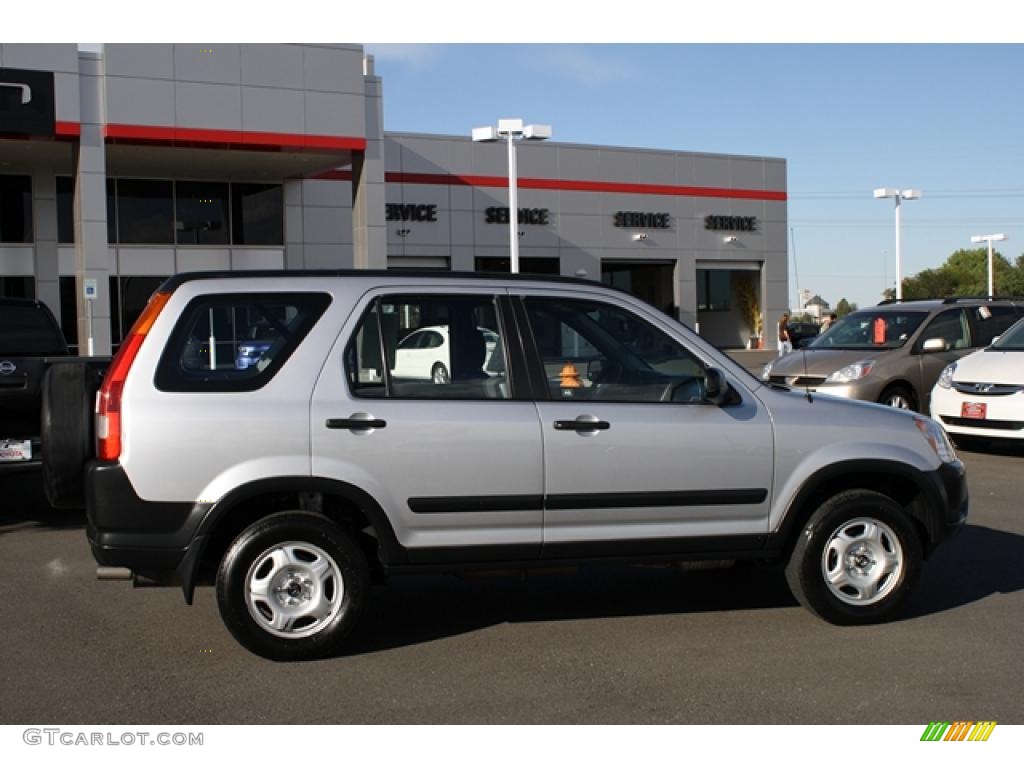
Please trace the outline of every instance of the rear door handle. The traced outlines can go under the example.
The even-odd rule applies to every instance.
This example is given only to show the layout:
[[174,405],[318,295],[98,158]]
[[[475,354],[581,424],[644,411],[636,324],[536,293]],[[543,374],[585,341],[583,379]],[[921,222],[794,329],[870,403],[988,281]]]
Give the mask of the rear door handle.
[[610,423],[606,421],[600,420],[592,416],[580,416],[573,420],[555,420],[554,425],[555,430],[572,431],[583,431],[606,430],[610,429]]
[[354,414],[347,418],[327,418],[325,426],[330,429],[368,430],[384,428],[387,424],[385,420],[374,418],[366,414]]

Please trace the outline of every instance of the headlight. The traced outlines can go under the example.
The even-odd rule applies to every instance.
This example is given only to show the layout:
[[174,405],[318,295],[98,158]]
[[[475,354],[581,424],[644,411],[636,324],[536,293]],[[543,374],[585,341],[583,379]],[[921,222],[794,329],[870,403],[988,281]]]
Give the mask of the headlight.
[[766,381],[770,379],[773,363],[769,362],[764,366],[762,371],[761,378]]
[[942,427],[932,419],[920,416],[914,416],[914,423],[943,463],[951,463],[957,461],[957,457],[951,442]]
[[828,376],[825,382],[838,383],[844,383],[859,380],[869,375],[873,368],[874,364],[874,360],[862,360],[846,366]]
[[951,388],[953,381],[953,376],[956,370],[957,364],[954,362],[945,367],[941,373],[937,383],[941,387],[945,389]]

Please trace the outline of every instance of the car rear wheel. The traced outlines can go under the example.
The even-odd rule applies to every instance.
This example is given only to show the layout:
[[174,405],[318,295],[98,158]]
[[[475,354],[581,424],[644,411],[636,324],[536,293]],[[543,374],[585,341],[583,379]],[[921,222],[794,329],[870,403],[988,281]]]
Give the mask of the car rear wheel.
[[917,406],[916,399],[911,391],[907,388],[903,386],[894,386],[886,389],[879,399],[880,403],[888,405],[895,408],[906,410],[916,410]]
[[437,362],[432,368],[431,375],[432,381],[436,384],[446,384],[450,382],[450,378],[449,371],[443,363]]
[[802,530],[786,567],[787,582],[798,601],[816,615],[834,624],[863,624],[882,620],[894,612],[910,592],[920,573],[922,558],[921,542],[915,529],[899,505],[887,496],[868,490],[852,490],[834,496],[817,509]]
[[316,514],[290,510],[269,516],[249,526],[235,539],[222,560],[217,577],[217,599],[222,619],[229,630],[240,643],[254,653],[273,660],[292,661],[320,658],[337,651],[356,623],[364,602],[369,580],[369,569],[363,553],[348,534],[328,519]]

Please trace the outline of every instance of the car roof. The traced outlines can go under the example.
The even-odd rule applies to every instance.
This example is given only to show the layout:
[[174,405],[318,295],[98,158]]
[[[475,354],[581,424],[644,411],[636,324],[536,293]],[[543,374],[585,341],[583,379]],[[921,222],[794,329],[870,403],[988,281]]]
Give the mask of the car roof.
[[437,280],[481,280],[505,282],[535,282],[569,284],[578,286],[599,287],[625,293],[625,292],[597,281],[581,278],[557,275],[492,272],[449,271],[437,270],[376,270],[364,269],[304,270],[252,270],[189,272],[175,274],[165,280],[157,290],[170,292],[188,282],[203,280],[261,278],[342,277],[362,279],[384,278],[391,280],[414,278]]

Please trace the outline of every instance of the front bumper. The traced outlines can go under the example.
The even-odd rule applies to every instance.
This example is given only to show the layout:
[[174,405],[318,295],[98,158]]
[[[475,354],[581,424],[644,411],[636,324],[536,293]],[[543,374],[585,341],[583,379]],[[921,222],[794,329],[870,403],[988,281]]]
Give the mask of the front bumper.
[[[1011,439],[1024,440],[1024,393],[996,396],[988,396],[984,394],[964,394],[952,388],[946,389],[938,386],[933,389],[930,408],[932,417],[938,421],[948,433],[967,437],[971,436],[994,439]],[[963,407],[965,403],[984,404],[986,413],[985,419],[967,418],[963,416]]]
[[959,461],[942,464],[937,471],[926,473],[925,493],[929,504],[934,512],[926,517],[925,524],[929,527],[930,543],[929,551],[950,538],[960,530],[966,522],[968,514],[969,496],[965,466]]

